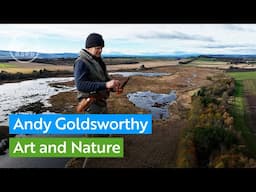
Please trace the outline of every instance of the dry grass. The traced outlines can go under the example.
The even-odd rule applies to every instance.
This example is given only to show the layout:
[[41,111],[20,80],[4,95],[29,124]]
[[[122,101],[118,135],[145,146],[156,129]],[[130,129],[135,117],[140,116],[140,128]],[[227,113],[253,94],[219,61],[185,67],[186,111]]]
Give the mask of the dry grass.
[[133,69],[137,69],[142,65],[144,65],[145,68],[153,68],[160,67],[173,66],[177,66],[178,64],[178,60],[171,60],[169,61],[146,61],[140,62],[136,64],[132,64],[112,65],[108,65],[107,68],[108,71],[113,71]]
[[59,65],[44,64],[38,63],[26,63],[12,62],[7,64],[9,65],[0,69],[2,70],[11,73],[15,73],[20,72],[26,74],[31,73],[35,70],[37,71],[46,69],[47,70],[51,71],[64,70],[72,71],[73,70],[73,66]]

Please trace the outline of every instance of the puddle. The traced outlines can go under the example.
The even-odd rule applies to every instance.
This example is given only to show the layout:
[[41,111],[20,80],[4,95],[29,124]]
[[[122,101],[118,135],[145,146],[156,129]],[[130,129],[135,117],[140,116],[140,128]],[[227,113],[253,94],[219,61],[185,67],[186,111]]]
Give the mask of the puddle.
[[162,94],[154,93],[150,91],[145,91],[147,92],[139,92],[126,94],[130,102],[134,103],[135,105],[136,106],[140,108],[145,109],[152,113],[152,118],[155,119],[165,119],[169,117],[169,109],[168,111],[169,106],[172,102],[176,100],[176,92],[174,91],[172,91],[168,94]]

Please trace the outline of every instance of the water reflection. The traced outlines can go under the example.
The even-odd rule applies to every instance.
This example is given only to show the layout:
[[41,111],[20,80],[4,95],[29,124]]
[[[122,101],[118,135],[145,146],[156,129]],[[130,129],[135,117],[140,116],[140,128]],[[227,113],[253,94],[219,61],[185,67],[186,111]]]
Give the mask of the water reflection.
[[169,113],[168,109],[170,104],[174,101],[176,100],[176,92],[174,91],[172,91],[168,94],[162,94],[154,93],[150,91],[145,91],[147,92],[141,92],[131,93],[127,94],[128,99],[138,107],[141,108],[145,109],[151,112],[152,114],[152,118],[155,119],[164,119],[169,117]]
[[17,110],[21,106],[40,101],[46,106],[51,106],[48,102],[48,100],[52,95],[56,95],[60,92],[69,91],[74,89],[76,88],[63,86],[59,87],[53,87],[49,86],[49,83],[64,82],[70,81],[73,80],[73,76],[68,78],[43,78],[32,80],[24,81],[16,83],[7,83],[0,85],[0,106],[1,104],[0,113],[0,124],[5,125],[7,125],[7,120],[8,114],[9,114],[13,111]]

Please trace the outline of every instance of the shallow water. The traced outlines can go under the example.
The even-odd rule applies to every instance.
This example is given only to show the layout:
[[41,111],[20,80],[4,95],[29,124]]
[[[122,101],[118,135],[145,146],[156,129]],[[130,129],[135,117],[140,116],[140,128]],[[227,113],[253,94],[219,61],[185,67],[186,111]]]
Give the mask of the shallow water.
[[[160,94],[154,93],[150,91],[145,91],[147,92],[139,92],[126,94],[130,102],[134,103],[137,107],[145,109],[152,113],[152,118],[155,119],[165,119],[169,117],[169,113],[168,109],[170,104],[176,99],[176,95],[175,91],[172,91],[168,94]],[[169,73],[159,73],[139,72],[112,72],[114,73],[110,73],[110,75],[121,75],[125,77],[134,76],[144,76],[153,77],[171,75],[173,74]]]
[[[20,107],[26,105],[39,101],[44,104],[45,108],[51,106],[47,100],[53,95],[55,95],[61,92],[75,90],[75,87],[58,86],[56,87],[49,86],[50,83],[63,82],[71,81],[75,78],[69,77],[67,78],[43,78],[32,80],[28,80],[15,83],[7,83],[0,85],[0,125],[8,125],[8,116],[11,112],[16,110]],[[171,73],[157,73],[135,72],[114,72],[109,75],[113,75],[117,74],[125,77],[132,76],[150,76],[148,77],[158,76],[171,75]],[[161,108],[157,107],[152,107],[148,110],[154,111],[154,114],[163,114],[163,117],[165,117],[167,112],[166,111],[166,107],[162,106]],[[137,100],[141,101],[140,93],[134,95],[130,94],[131,100]],[[153,99],[156,96],[152,96]],[[30,113],[29,111],[25,113]],[[143,105],[144,107],[147,105]]]
[[0,125],[7,125],[8,118],[8,114],[9,114],[13,111],[17,110],[21,106],[30,104],[38,101],[42,102],[46,106],[50,106],[48,99],[53,95],[55,95],[61,92],[69,91],[75,89],[74,87],[70,87],[62,86],[55,87],[49,86],[50,83],[63,82],[71,81],[75,78],[69,77],[67,78],[43,78],[32,80],[23,81],[16,83],[7,83],[0,85]]
[[169,117],[169,111],[168,109],[170,104],[176,100],[176,92],[174,91],[172,91],[168,94],[162,94],[154,93],[150,91],[147,91],[143,92],[139,92],[126,94],[130,102],[134,103],[137,107],[148,110],[152,115],[152,118],[155,119],[165,119]]

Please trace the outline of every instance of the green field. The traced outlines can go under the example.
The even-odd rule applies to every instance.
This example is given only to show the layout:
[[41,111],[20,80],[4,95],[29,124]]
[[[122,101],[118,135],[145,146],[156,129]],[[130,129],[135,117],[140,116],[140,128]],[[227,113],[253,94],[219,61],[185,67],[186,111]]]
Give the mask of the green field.
[[10,63],[0,63],[0,68],[6,68],[15,67],[15,65]]
[[245,91],[249,91],[251,93],[249,94],[256,95],[256,79],[248,79],[250,80],[245,80],[243,81],[244,89]]
[[252,94],[256,93],[256,72],[231,72],[227,74],[235,78],[236,85],[235,88],[236,89],[235,94],[235,102],[232,108],[232,114],[234,117],[235,128],[239,131],[240,131],[249,150],[254,157],[256,157],[256,136],[253,134],[248,126],[247,121],[248,123],[248,117],[246,113],[247,109],[246,108],[246,102],[245,94],[244,96],[245,91],[251,94]]
[[209,62],[213,61],[217,61],[217,59],[215,58],[199,57],[199,58],[195,60],[197,61],[211,61]]
[[193,61],[190,63],[188,64],[195,65],[226,65],[227,62],[221,61],[217,61],[212,59],[208,59],[200,58],[201,59],[197,59]]
[[256,79],[256,71],[251,71],[249,72],[229,72],[228,75],[230,75],[230,76],[235,78],[235,80],[245,80],[252,79]]

